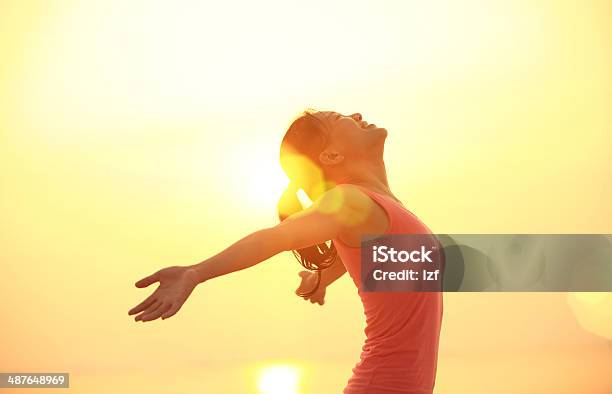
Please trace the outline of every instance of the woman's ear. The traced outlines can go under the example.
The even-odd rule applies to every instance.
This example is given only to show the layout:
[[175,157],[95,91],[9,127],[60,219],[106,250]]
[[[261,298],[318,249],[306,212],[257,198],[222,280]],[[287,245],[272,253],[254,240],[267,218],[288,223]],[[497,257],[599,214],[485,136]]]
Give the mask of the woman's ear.
[[334,165],[338,164],[342,162],[344,158],[345,157],[338,152],[339,151],[331,150],[325,150],[319,154],[319,158],[320,162],[326,165]]

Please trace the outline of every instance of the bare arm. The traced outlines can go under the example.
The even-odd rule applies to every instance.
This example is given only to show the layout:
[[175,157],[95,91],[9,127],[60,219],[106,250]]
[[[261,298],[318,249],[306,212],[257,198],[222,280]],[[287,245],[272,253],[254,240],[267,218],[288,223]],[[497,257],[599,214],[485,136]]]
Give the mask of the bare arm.
[[[197,274],[197,278],[200,283],[210,279],[253,266],[281,252],[299,249],[327,241],[338,236],[345,223],[350,221],[346,218],[353,214],[356,207],[348,201],[344,201],[343,206],[339,206],[340,192],[346,200],[346,194],[338,188],[327,192],[307,209],[289,217],[284,221],[275,226],[257,231],[243,238],[216,255],[197,264],[190,266]],[[340,267],[345,268],[340,262],[335,270],[329,272],[325,277],[325,282],[330,284],[342,274]]]
[[[308,208],[292,216],[275,226],[257,231],[246,236],[219,253],[197,264],[186,266],[174,266],[165,268],[136,282],[137,287],[146,287],[155,282],[160,282],[159,287],[146,299],[128,312],[130,315],[140,313],[135,319],[145,321],[154,320],[160,317],[163,319],[175,315],[197,285],[210,279],[253,266],[281,252],[299,249],[327,241],[338,236],[355,213],[363,209],[363,199],[359,192],[349,186],[342,185],[326,192]],[[330,284],[334,279],[330,276],[327,280]]]

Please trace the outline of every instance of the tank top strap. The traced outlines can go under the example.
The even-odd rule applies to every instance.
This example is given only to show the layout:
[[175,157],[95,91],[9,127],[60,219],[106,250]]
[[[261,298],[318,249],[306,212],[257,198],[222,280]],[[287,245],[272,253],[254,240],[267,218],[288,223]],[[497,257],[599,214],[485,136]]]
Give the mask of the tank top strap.
[[385,234],[398,233],[431,233],[431,230],[415,215],[402,204],[389,196],[374,191],[364,186],[354,184],[350,184],[358,188],[372,199],[376,203],[381,206],[387,215],[389,222],[389,227]]

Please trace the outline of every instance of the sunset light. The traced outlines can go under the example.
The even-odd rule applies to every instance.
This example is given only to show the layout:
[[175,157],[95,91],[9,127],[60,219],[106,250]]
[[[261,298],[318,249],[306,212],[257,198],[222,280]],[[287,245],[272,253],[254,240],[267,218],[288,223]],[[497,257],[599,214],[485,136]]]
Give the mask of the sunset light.
[[[351,186],[329,191],[324,202],[305,190],[327,192],[332,184],[362,179],[390,203],[404,220],[418,218],[435,234],[612,234],[612,1],[368,0],[153,1],[147,0],[0,0],[0,317],[0,372],[36,371],[70,373],[70,393],[338,394],[345,388],[361,356],[376,357],[384,342],[364,342],[374,327],[415,321],[384,310],[376,324],[364,315],[377,309],[364,302],[358,289],[361,266],[347,246],[360,239],[354,231],[402,224],[373,203],[350,206]],[[435,394],[600,393],[612,391],[612,380],[606,381],[612,362],[612,293],[445,292]],[[386,130],[383,155],[348,130],[326,136],[326,146],[347,153],[339,164],[322,165],[320,152],[297,149],[281,161],[281,143],[290,124],[306,109],[361,115],[364,121]],[[152,298],[142,309],[175,308],[172,317],[142,322],[127,313],[162,285],[137,288],[133,282],[168,266],[186,271],[173,279],[193,292],[170,292],[185,304]],[[328,261],[355,268],[324,281],[310,299],[296,295],[296,288],[314,289],[318,277],[287,248],[336,233]],[[205,280],[191,289],[196,276],[189,266],[205,262],[246,238],[246,246],[214,261],[245,268]],[[279,210],[293,214],[310,205],[317,218],[303,226],[287,220],[279,231],[258,231],[279,225]],[[463,278],[492,272],[484,258],[475,265],[451,265]],[[420,328],[405,340],[430,345],[421,335],[439,332]],[[394,372],[365,363],[361,371],[374,371],[384,380]],[[392,356],[424,355],[406,348]],[[319,260],[322,248],[302,248]],[[465,258],[480,255],[470,248]]]
[[258,382],[258,387],[261,394],[299,394],[298,387],[300,373],[296,367],[288,365],[277,365],[265,368],[262,372]]

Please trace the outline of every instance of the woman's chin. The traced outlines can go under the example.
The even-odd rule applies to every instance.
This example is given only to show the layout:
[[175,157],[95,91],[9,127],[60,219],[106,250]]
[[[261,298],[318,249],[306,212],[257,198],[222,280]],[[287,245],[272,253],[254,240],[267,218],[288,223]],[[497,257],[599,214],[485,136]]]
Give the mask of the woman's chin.
[[371,131],[371,137],[369,146],[371,151],[378,151],[383,152],[387,134],[387,130],[384,128],[378,128]]
[[371,131],[375,133],[376,133],[382,138],[386,138],[388,134],[388,132],[386,128],[377,128],[373,130]]

